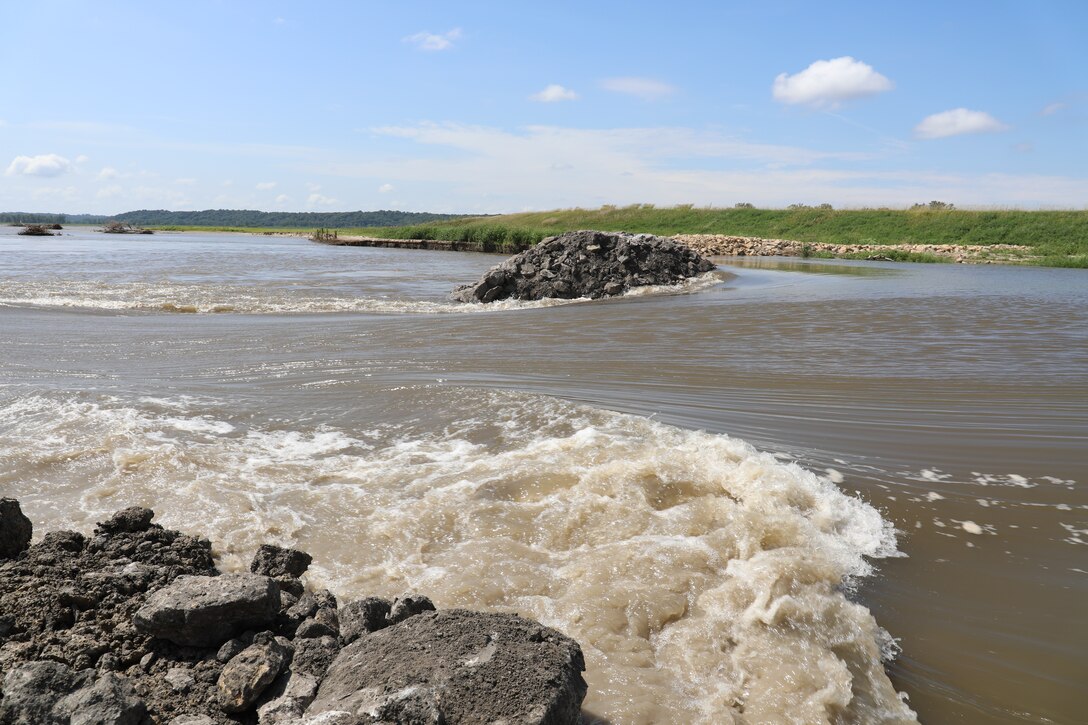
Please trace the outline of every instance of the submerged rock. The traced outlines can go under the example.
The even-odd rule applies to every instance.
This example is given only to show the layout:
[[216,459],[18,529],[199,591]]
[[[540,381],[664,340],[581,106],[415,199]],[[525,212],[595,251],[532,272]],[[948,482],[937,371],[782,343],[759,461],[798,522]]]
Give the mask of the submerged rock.
[[586,669],[579,644],[556,631],[515,615],[453,610],[420,613],[390,627],[361,638],[341,651],[320,685],[316,698],[307,709],[306,716],[344,714],[334,721],[352,724],[387,722],[418,723],[496,723],[553,725],[576,723],[587,687],[581,673]]
[[547,298],[596,298],[619,295],[635,287],[650,285],[671,285],[714,269],[714,264],[687,247],[669,239],[646,234],[634,235],[620,232],[576,231],[545,239],[535,246],[490,269],[477,283],[454,289],[450,299],[463,302],[490,302],[503,299],[536,300]]

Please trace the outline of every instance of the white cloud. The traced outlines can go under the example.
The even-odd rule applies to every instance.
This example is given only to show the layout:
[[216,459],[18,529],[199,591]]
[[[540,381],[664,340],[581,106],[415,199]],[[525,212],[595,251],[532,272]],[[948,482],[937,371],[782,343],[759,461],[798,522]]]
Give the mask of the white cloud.
[[381,185],[378,189],[378,193],[388,193],[393,191],[395,187],[392,184],[386,183]]
[[87,162],[91,159],[88,156],[81,154],[76,157],[75,162],[77,164],[82,164]]
[[192,186],[197,183],[197,179],[189,177],[182,177],[174,180],[174,184],[185,186]]
[[1048,105],[1040,111],[1040,115],[1047,116],[1052,115],[1068,107],[1068,104],[1063,102],[1056,102]]
[[43,177],[57,177],[72,170],[72,163],[67,158],[54,154],[32,156],[16,156],[4,172],[7,176],[21,175]]
[[313,193],[308,196],[307,201],[308,205],[313,206],[330,206],[336,204],[337,200],[318,193]]
[[258,190],[271,190],[277,186],[277,182],[258,182],[255,188]]
[[567,100],[576,100],[579,96],[574,91],[558,84],[550,84],[541,91],[530,96],[531,99],[541,102],[555,102]]
[[602,89],[634,96],[647,101],[660,100],[673,94],[676,88],[668,84],[654,79],[639,77],[617,77],[604,79],[601,83]]
[[286,194],[279,194],[275,199],[276,204],[283,204],[291,201],[291,197]]
[[118,197],[123,193],[123,188],[119,185],[110,185],[101,188],[96,193],[96,197],[99,199],[108,199]]
[[453,43],[461,37],[462,33],[461,28],[453,28],[445,33],[439,34],[435,34],[428,31],[423,31],[403,38],[403,42],[414,44],[418,49],[428,51],[439,51],[446,50],[452,47]]
[[990,133],[1008,130],[1010,128],[986,112],[974,111],[963,108],[958,108],[928,116],[915,127],[915,135],[922,139],[934,139],[966,134]]
[[273,19],[273,23],[278,25],[282,25],[286,23],[286,22],[285,18],[281,17],[276,17]]
[[306,186],[309,191],[315,193],[320,191],[322,187],[318,184],[311,182],[306,182]]
[[103,167],[96,176],[100,180],[109,180],[118,178],[120,174],[117,169],[110,167]]
[[847,55],[836,59],[815,61],[804,70],[793,75],[782,73],[775,78],[772,89],[773,98],[783,103],[808,105],[820,108],[834,108],[843,101],[864,97],[891,90],[895,86],[888,78],[877,72],[869,65]]

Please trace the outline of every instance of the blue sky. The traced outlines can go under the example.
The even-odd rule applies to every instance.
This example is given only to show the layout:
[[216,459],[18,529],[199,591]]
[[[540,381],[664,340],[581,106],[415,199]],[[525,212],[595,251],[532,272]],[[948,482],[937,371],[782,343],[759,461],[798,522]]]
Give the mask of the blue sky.
[[402,209],[419,211],[494,212],[632,203],[777,206],[827,202],[839,206],[902,206],[939,199],[965,207],[1088,208],[1088,1],[860,2],[459,2],[57,2],[38,0],[0,8],[4,38],[0,50],[0,210],[113,213],[136,208],[306,210]]

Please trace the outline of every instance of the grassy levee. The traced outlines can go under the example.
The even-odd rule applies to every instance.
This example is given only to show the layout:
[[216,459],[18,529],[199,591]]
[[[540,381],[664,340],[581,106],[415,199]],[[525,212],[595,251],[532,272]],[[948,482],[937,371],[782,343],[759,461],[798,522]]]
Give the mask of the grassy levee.
[[969,245],[1013,244],[1032,247],[1032,255],[1024,261],[1051,266],[1088,267],[1088,211],[956,210],[903,210],[881,209],[838,210],[807,207],[791,209],[717,208],[697,208],[687,205],[661,209],[645,204],[625,207],[606,206],[596,210],[574,209],[523,213],[477,218],[464,218],[412,226],[341,230],[341,233],[397,239],[430,239],[486,243],[500,249],[508,244],[536,243],[544,237],[576,229],[641,232],[663,235],[688,234],[719,234],[796,240],[802,242],[879,245],[898,244]]

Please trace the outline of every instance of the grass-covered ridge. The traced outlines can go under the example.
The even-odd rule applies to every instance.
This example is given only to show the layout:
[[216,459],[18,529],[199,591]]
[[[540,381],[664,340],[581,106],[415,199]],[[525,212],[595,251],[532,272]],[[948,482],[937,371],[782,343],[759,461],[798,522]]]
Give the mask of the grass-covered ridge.
[[1088,266],[1088,210],[1057,211],[922,209],[859,209],[841,210],[812,207],[781,209],[729,208],[696,208],[690,205],[662,208],[645,204],[623,207],[605,206],[598,209],[573,209],[466,218],[408,226],[356,228],[341,233],[400,239],[434,239],[488,243],[498,246],[508,243],[532,243],[548,236],[575,229],[640,232],[669,236],[679,234],[716,234],[784,239],[835,244],[906,244],[969,245],[1015,244],[1032,247],[1038,263],[1056,266]]

